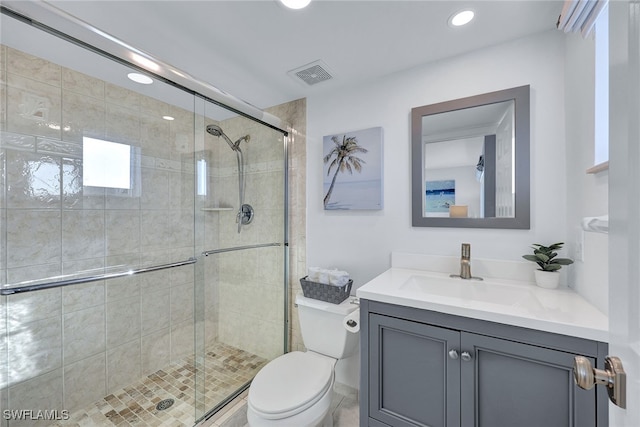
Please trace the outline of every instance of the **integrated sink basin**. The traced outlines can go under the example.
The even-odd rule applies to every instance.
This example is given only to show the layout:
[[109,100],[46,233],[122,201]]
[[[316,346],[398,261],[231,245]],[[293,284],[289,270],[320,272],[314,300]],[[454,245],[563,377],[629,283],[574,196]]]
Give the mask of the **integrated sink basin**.
[[515,304],[531,296],[531,291],[526,286],[510,285],[506,285],[492,282],[472,280],[465,280],[460,278],[442,277],[437,277],[424,275],[411,275],[399,288],[399,290],[418,294],[425,299],[431,296],[445,297],[510,306]]
[[609,339],[608,321],[605,315],[570,288],[558,289],[546,289],[536,286],[533,281],[533,268],[530,263],[503,262],[494,260],[476,261],[475,273],[484,277],[483,281],[452,278],[448,275],[457,271],[459,259],[406,254],[402,255],[395,254],[392,260],[392,267],[357,289],[356,296],[360,298],[362,306],[371,311],[381,309],[379,303],[469,318],[605,342]]

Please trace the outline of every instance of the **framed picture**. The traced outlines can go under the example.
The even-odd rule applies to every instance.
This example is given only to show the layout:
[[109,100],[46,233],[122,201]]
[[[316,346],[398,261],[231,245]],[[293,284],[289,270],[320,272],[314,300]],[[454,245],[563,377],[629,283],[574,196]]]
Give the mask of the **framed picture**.
[[440,216],[445,213],[448,217],[450,206],[455,205],[455,180],[438,180],[436,181],[425,181],[425,204],[424,211],[425,215]]
[[339,133],[323,136],[323,168],[324,210],[381,210],[383,206],[383,132],[381,126],[357,131]]

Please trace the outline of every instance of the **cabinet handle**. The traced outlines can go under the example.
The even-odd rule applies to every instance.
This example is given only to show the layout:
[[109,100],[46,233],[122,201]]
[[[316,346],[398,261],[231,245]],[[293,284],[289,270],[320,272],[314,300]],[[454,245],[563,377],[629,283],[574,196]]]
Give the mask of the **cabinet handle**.
[[455,349],[453,349],[448,352],[450,358],[456,360],[454,359],[458,359],[459,356],[458,353]]
[[467,362],[473,359],[470,353],[466,351],[463,351],[461,355],[461,359],[466,362]]

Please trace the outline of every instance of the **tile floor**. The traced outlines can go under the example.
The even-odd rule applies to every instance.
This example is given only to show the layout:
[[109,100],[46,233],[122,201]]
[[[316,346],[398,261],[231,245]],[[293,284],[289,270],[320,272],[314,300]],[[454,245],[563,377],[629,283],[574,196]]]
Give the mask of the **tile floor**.
[[[57,427],[140,426],[138,427],[192,426],[195,421],[196,405],[195,381],[196,371],[193,357],[188,357],[131,384],[82,409],[71,414],[70,419],[53,425]],[[251,380],[267,360],[244,351],[218,342],[207,349],[205,361],[204,402],[203,408],[211,408]],[[156,405],[164,399],[174,399],[173,406],[164,410],[157,410]]]
[[[332,408],[334,423],[334,427],[359,427],[359,407],[357,390],[338,386],[334,392],[332,403]],[[247,421],[246,413],[247,407],[247,392],[245,392],[233,402],[230,403],[211,419],[201,423],[196,427],[249,427]]]

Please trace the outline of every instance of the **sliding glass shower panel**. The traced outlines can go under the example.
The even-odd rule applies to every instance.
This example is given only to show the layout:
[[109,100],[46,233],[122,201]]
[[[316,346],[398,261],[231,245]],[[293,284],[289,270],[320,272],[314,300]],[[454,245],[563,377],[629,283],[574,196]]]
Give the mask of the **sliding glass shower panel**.
[[202,232],[197,244],[202,245],[203,261],[202,303],[200,307],[205,326],[202,335],[205,349],[204,372],[204,400],[206,407],[212,408],[224,403],[227,398],[243,390],[263,365],[284,352],[285,344],[286,247],[285,140],[283,133],[228,111],[220,111],[220,107],[210,102],[205,104],[202,146],[198,154],[202,167],[198,169],[197,211],[201,212],[202,224],[195,227]]
[[0,307],[3,317],[0,329],[0,403],[11,413],[1,421],[8,426],[50,425],[67,418],[95,425],[124,423],[153,426],[174,419],[186,425],[195,421],[194,287],[195,121],[193,95],[158,80],[146,86],[129,80],[126,75],[137,71],[2,14],[0,52],[2,111],[0,116],[1,236],[0,274],[3,294]]

